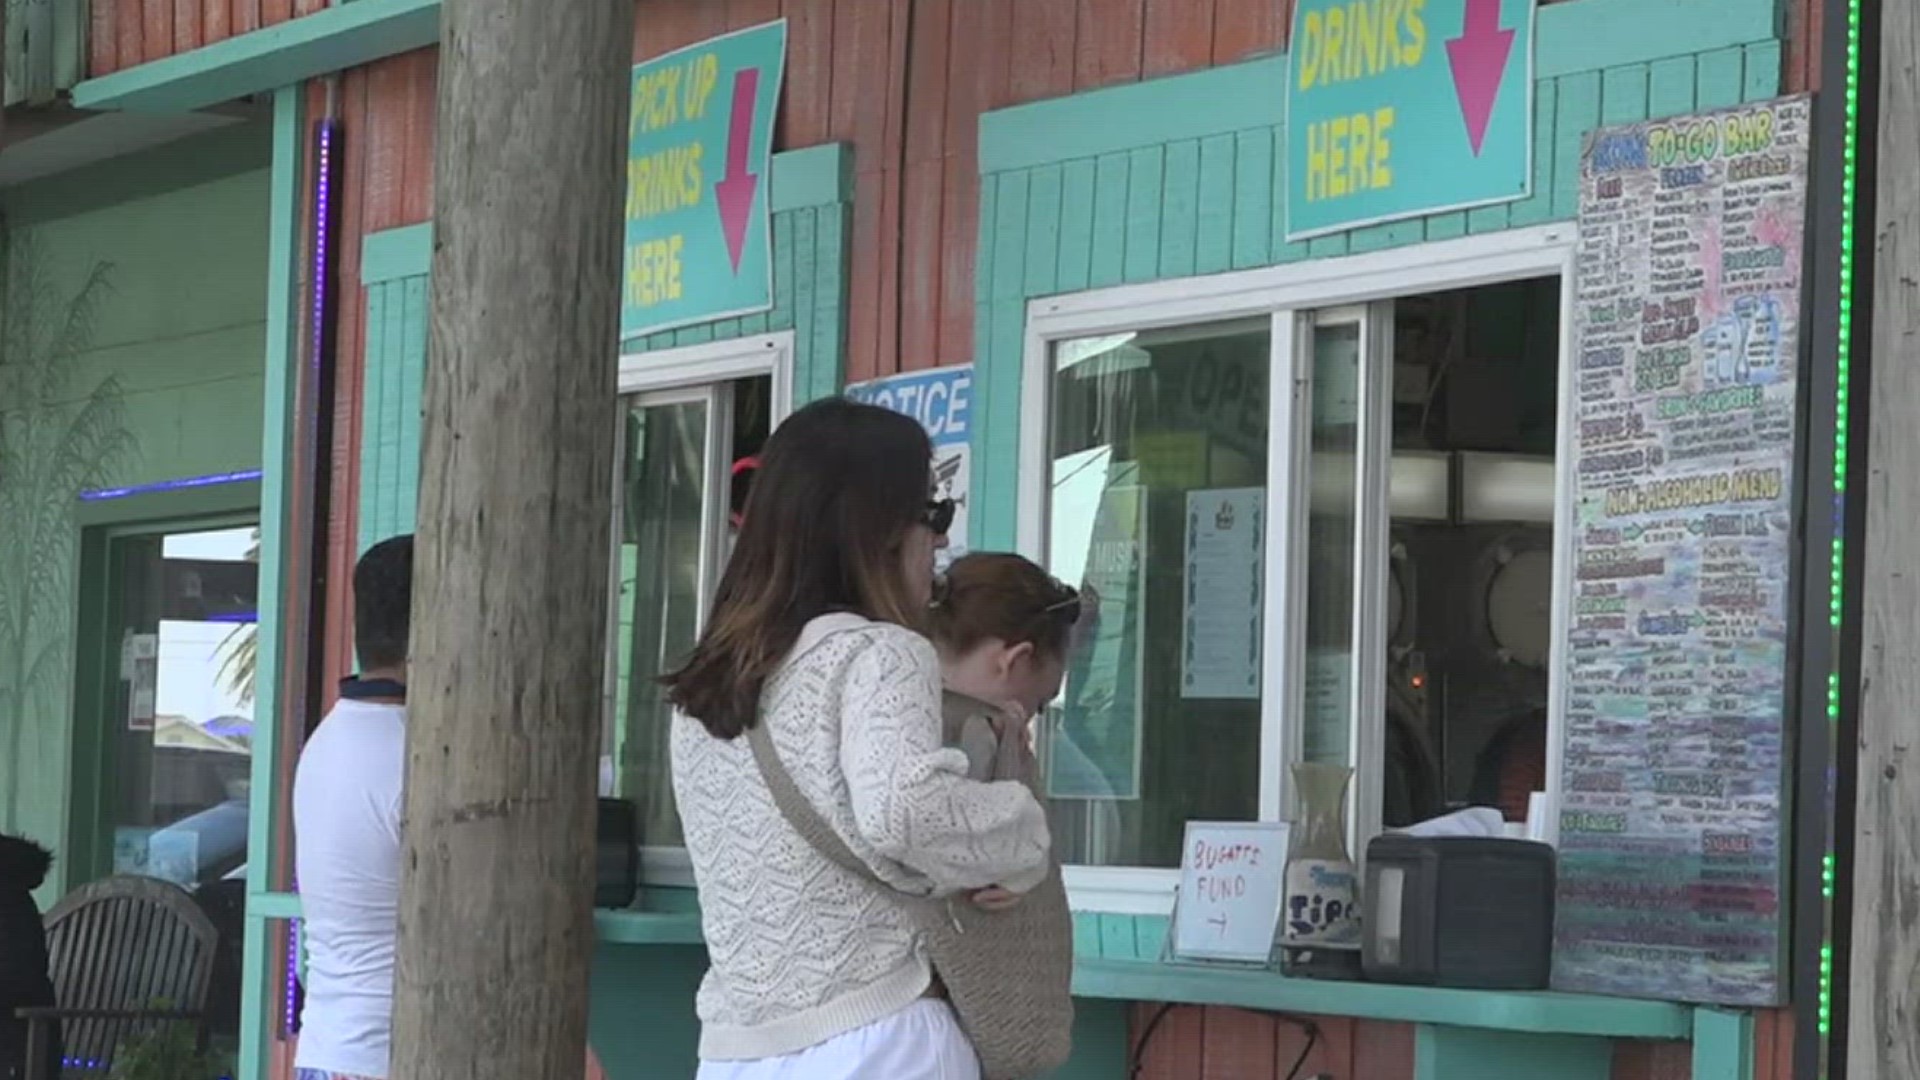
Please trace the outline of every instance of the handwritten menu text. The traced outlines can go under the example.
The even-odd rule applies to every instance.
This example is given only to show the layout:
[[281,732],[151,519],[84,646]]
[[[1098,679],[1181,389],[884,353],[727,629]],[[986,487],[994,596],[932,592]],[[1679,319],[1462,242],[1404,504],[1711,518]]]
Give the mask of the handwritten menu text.
[[1566,708],[1554,986],[1564,989],[1744,1005],[1773,1005],[1781,996],[1784,734],[1798,345],[1809,106],[1803,97],[1604,130],[1592,134],[1583,160],[1575,302],[1575,529],[1568,636],[1561,651]]

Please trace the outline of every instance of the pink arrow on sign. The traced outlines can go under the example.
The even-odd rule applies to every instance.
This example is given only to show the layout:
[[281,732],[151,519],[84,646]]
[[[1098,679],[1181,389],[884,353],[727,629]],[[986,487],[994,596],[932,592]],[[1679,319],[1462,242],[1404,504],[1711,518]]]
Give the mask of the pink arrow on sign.
[[726,173],[715,185],[715,195],[725,239],[734,271],[738,274],[759,177],[748,170],[759,77],[759,68],[746,68],[737,72],[734,80]]
[[1473,154],[1479,156],[1493,109],[1510,55],[1515,32],[1499,26],[1501,0],[1465,0],[1464,24],[1461,36],[1446,41],[1456,91]]

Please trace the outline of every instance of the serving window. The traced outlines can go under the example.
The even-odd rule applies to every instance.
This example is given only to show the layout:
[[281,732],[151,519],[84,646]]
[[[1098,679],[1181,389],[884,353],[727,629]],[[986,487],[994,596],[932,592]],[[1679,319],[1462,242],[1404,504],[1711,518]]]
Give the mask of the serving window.
[[1561,507],[1565,247],[1554,234],[1528,233],[1439,244],[1426,266],[1416,250],[1037,301],[1031,308],[1022,436],[1021,547],[1088,593],[1094,614],[1038,740],[1055,836],[1079,906],[1111,910],[1164,910],[1188,820],[1283,820],[1292,816],[1289,765],[1302,759],[1352,765],[1349,823],[1356,855],[1373,835],[1469,805],[1497,806],[1510,821],[1524,821],[1530,792],[1550,789],[1558,725],[1551,651],[1560,611]]
[[[1213,668],[1186,651],[1210,648],[1202,626],[1186,632],[1190,511],[1218,515],[1208,493],[1234,492],[1226,513],[1257,514],[1267,485],[1271,319],[1254,319],[1065,339],[1051,347],[1048,566],[1058,577],[1081,585],[1093,614],[1040,748],[1057,849],[1064,861],[1080,865],[1178,867],[1185,820],[1251,820],[1259,815],[1261,707],[1256,623],[1244,626],[1243,656]],[[1243,549],[1245,585],[1257,582],[1258,548]],[[1259,521],[1242,520],[1239,529],[1261,529]],[[1247,617],[1258,611],[1240,596]]]
[[613,591],[599,785],[601,795],[630,799],[638,810],[644,880],[654,884],[692,884],[671,783],[669,752],[671,710],[658,679],[689,653],[701,630],[732,542],[734,519],[752,475],[752,466],[774,425],[787,412],[790,372],[786,335],[623,358],[621,370],[610,587]]

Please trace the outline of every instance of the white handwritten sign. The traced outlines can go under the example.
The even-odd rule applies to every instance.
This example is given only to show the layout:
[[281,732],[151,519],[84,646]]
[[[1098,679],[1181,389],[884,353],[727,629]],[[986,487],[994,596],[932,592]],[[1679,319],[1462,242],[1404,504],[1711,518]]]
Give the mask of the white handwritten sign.
[[1287,823],[1235,823],[1187,822],[1171,947],[1175,958],[1266,964],[1270,959],[1283,900],[1283,880],[1289,836]]

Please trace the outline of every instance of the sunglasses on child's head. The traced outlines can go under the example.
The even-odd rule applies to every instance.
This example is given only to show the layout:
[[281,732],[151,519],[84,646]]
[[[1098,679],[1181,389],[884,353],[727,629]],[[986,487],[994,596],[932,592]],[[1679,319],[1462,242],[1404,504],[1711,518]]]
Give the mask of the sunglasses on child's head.
[[957,510],[957,503],[953,498],[928,501],[921,514],[920,522],[937,535],[946,537],[953,524]]
[[[1036,611],[1036,615],[1054,617],[1069,628],[1079,624],[1083,612],[1082,599],[1079,591],[1055,579],[1051,584],[1058,598],[1045,604]],[[952,591],[951,578],[944,573],[934,577],[931,601],[931,607],[940,608],[949,601]]]
[[1061,594],[1060,598],[1042,609],[1042,614],[1053,615],[1069,627],[1076,625],[1080,622],[1083,611],[1081,595],[1078,590],[1056,580],[1054,584]]

